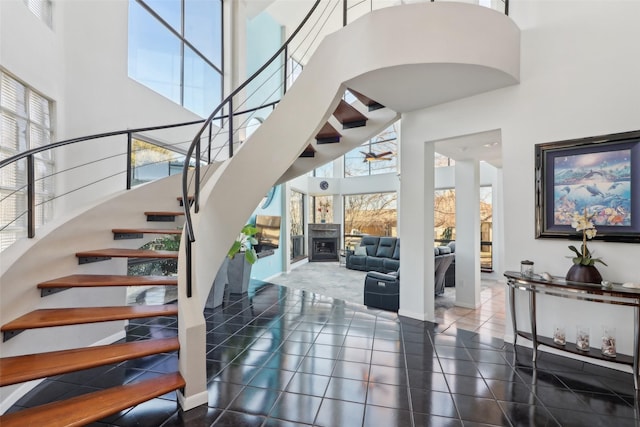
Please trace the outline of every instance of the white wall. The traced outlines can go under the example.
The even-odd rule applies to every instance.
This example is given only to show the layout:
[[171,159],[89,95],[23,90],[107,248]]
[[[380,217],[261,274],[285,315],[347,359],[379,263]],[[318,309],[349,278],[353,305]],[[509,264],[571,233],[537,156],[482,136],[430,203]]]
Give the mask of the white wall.
[[[518,270],[520,259],[534,260],[536,270],[563,276],[571,265],[567,240],[535,240],[534,231],[534,145],[539,143],[640,129],[640,117],[638,113],[640,58],[637,54],[637,42],[640,38],[640,28],[636,22],[640,12],[640,2],[626,1],[520,1],[511,3],[511,17],[521,29],[521,81],[519,85],[407,114],[412,120],[423,123],[423,141],[432,141],[494,129],[501,129],[503,150],[504,224],[504,270]],[[628,309],[555,299],[539,298],[538,309],[539,333],[549,335],[553,323],[560,322],[566,325],[570,340],[575,322],[591,323],[593,333],[597,333],[602,322],[618,325],[619,351],[631,354],[632,318]],[[610,266],[598,267],[604,278],[615,281],[640,281],[640,269],[636,266],[640,255],[640,245],[602,242],[597,241],[589,244]],[[403,179],[407,171],[407,163],[403,160]]]

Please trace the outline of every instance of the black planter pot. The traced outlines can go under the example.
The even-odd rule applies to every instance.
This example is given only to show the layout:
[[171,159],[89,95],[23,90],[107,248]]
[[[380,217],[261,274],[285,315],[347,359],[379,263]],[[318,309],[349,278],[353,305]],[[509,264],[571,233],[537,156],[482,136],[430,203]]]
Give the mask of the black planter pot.
[[574,264],[569,270],[566,275],[565,279],[568,281],[587,283],[601,284],[602,279],[601,275],[595,266],[587,266],[579,264]]
[[247,261],[243,252],[237,254],[234,258],[230,259],[228,263],[227,273],[228,285],[231,294],[245,294],[248,290],[252,265]]

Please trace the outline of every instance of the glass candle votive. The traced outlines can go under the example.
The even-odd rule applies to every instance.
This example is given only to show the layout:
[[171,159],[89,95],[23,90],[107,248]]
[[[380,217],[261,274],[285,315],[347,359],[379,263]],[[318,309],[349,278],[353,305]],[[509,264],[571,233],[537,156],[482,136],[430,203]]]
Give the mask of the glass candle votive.
[[534,265],[533,261],[528,260],[524,260],[522,261],[521,262],[521,276],[524,278],[532,278],[534,274]]
[[555,344],[564,346],[566,343],[566,337],[565,328],[562,326],[554,326],[553,340]]
[[615,327],[605,326],[604,325],[603,329],[601,350],[603,355],[610,357],[616,357],[616,331]]
[[578,326],[576,333],[576,346],[578,350],[584,351],[588,351],[590,346],[589,341],[589,328],[585,326]]

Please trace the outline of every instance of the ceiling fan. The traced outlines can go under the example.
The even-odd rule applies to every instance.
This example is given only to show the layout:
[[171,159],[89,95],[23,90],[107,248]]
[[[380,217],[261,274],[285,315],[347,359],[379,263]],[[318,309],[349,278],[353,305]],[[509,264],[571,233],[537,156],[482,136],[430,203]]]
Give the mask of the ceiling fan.
[[368,152],[364,152],[360,151],[365,157],[363,161],[364,162],[368,162],[386,160],[392,160],[391,157],[387,157],[394,154],[393,153],[392,151],[389,151],[381,153]]

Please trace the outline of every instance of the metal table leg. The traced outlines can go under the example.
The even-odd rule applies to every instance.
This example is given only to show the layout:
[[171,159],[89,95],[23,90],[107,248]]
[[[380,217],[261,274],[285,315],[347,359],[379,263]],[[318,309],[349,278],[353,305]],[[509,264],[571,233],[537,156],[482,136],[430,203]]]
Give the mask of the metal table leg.
[[515,306],[515,283],[509,281],[509,297],[511,316],[513,331],[513,339],[514,353],[516,345],[518,336],[516,319]]
[[533,347],[532,356],[532,363],[535,368],[537,360],[538,342],[537,337],[536,314],[536,302],[535,289],[533,288],[529,290],[529,306],[531,326],[532,342]]
[[640,309],[637,304],[634,308],[634,343],[633,366],[634,386],[636,391],[638,391],[639,359],[639,355],[640,347],[639,349],[640,341]]

